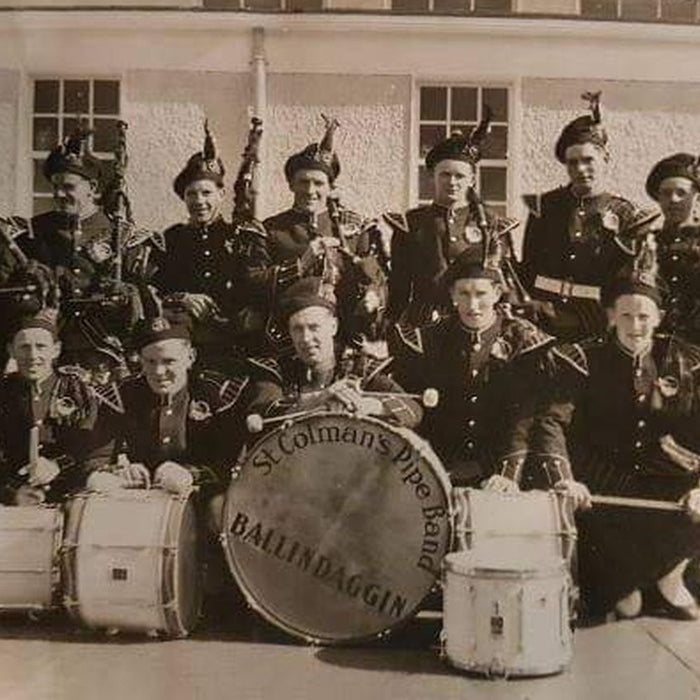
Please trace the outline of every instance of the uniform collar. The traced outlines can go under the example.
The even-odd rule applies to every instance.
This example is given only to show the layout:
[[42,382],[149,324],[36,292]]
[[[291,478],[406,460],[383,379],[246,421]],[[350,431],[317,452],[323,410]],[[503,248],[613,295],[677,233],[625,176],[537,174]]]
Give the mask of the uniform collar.
[[499,334],[501,329],[501,321],[500,317],[497,313],[492,324],[484,329],[477,330],[466,327],[456,315],[456,325],[467,342],[471,346],[475,349],[489,345],[494,341]]
[[653,339],[647,348],[638,353],[634,353],[624,346],[618,339],[616,335],[613,336],[613,344],[617,349],[620,354],[630,359],[634,368],[642,367],[646,359],[650,357],[653,350]]

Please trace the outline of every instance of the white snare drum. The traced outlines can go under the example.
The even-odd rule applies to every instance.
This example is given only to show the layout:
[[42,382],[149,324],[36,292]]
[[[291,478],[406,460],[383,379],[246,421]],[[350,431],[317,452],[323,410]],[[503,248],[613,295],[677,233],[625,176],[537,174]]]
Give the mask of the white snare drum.
[[58,558],[63,526],[63,514],[59,507],[51,506],[0,506],[0,611],[10,610],[31,611],[51,608],[58,602],[59,572]]
[[196,548],[197,542],[196,517],[191,497],[173,495],[161,490],[121,489],[108,494],[83,492],[69,501],[62,561],[63,567],[65,604],[70,613],[88,627],[164,633],[169,636],[185,636],[196,626],[201,606],[201,579],[197,564]]
[[455,488],[452,493],[455,515],[455,548],[459,551],[463,550],[497,556],[502,562],[529,560],[533,561],[562,557],[570,566],[575,549],[577,533],[570,501],[565,496],[554,491],[533,491],[506,493],[468,488]]
[[568,615],[569,577],[564,560],[551,558],[532,563],[503,563],[464,552],[457,552],[446,555],[443,570],[444,600],[443,631],[443,648],[448,661],[457,668],[491,676],[539,676],[560,672],[569,665],[572,655],[572,635]]
[[448,477],[430,446],[409,430],[398,428],[378,420],[331,413],[302,418],[268,433],[252,448],[232,480],[226,499],[223,540],[231,570],[251,604],[270,621],[293,635],[318,643],[334,644],[378,637],[410,618],[439,579],[443,556],[449,550],[451,515]]

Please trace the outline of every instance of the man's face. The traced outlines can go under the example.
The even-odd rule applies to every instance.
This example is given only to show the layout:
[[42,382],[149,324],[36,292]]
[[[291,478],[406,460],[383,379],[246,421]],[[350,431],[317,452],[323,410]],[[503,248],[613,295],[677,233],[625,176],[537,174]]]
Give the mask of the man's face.
[[582,144],[576,144],[568,147],[565,154],[567,171],[572,185],[577,194],[584,195],[594,194],[600,190],[607,165],[605,151],[591,142]]
[[433,173],[435,200],[438,204],[449,206],[460,205],[466,203],[468,190],[474,185],[475,175],[473,166],[466,162],[448,159],[440,161],[435,167]]
[[466,327],[476,330],[482,330],[489,327],[493,323],[495,316],[495,306],[500,297],[500,289],[497,283],[485,278],[477,278],[471,279],[465,278],[456,280],[451,288],[451,297],[461,321]]
[[331,191],[331,184],[327,174],[320,170],[311,170],[303,169],[294,173],[289,185],[294,197],[294,207],[303,211],[314,213],[319,213],[325,210],[327,199]]
[[19,373],[26,379],[33,382],[40,382],[47,378],[53,372],[53,363],[59,356],[61,349],[61,345],[48,330],[41,328],[31,328],[17,331],[10,345],[10,354],[16,361]]
[[173,338],[154,342],[144,347],[141,351],[141,359],[143,371],[149,386],[153,392],[159,395],[173,395],[186,386],[189,371],[195,361],[195,352],[190,343],[183,339]]
[[90,213],[97,204],[98,195],[96,182],[87,179],[75,173],[66,172],[52,174],[51,181],[53,189],[54,210],[65,215],[80,217]]
[[312,367],[330,364],[334,358],[334,338],[338,329],[337,319],[330,310],[319,306],[312,306],[301,310],[292,315],[289,320],[289,332],[297,357],[308,367]]
[[661,320],[661,314],[655,301],[644,295],[636,294],[625,294],[617,298],[613,306],[608,312],[610,322],[614,327],[618,341],[631,353],[636,354],[650,348],[653,339],[653,335]]
[[670,177],[663,180],[660,184],[658,192],[658,202],[663,212],[666,222],[672,224],[681,224],[687,221],[690,217],[698,197],[698,191],[695,185],[688,179],[684,177]]
[[205,179],[191,182],[185,189],[184,194],[184,200],[192,223],[201,224],[206,224],[212,221],[220,214],[225,198],[225,188],[210,180]]

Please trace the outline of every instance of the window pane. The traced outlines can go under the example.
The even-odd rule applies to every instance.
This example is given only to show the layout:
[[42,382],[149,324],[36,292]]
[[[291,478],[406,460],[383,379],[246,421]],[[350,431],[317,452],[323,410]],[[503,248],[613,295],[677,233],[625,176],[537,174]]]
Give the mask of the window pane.
[[467,0],[434,0],[433,8],[436,13],[464,13],[469,10],[469,6]]
[[506,217],[507,212],[506,211],[506,206],[503,204],[488,204],[488,208],[491,213],[499,217]]
[[106,114],[115,115],[119,113],[119,83],[116,81],[101,81],[99,80],[94,82],[94,112],[97,114]]
[[81,125],[85,121],[74,117],[65,117],[63,120],[63,137],[69,136],[76,132]]
[[101,163],[101,177],[100,177],[102,189],[103,191],[111,184],[114,177],[114,160],[100,159]]
[[33,164],[33,193],[52,193],[52,188],[50,182],[44,177],[43,172],[44,159],[34,159]]
[[508,119],[508,92],[507,88],[485,88],[483,91],[482,100],[483,104],[487,105],[491,108],[493,115],[493,120],[506,122]]
[[433,189],[432,178],[426,167],[421,165],[419,168],[419,200],[429,200],[433,198]]
[[396,11],[415,12],[423,12],[428,11],[429,7],[428,0],[392,0],[392,10]]
[[503,167],[494,167],[484,166],[480,168],[480,195],[485,200],[505,201],[506,197],[506,169]]
[[85,114],[89,112],[89,81],[85,80],[68,80],[64,82],[64,111],[70,113]]
[[59,109],[59,82],[56,80],[36,80],[34,86],[34,111],[37,113],[57,113]]
[[657,0],[623,0],[621,17],[634,20],[643,19],[655,19],[657,16]]
[[604,18],[612,19],[617,17],[617,0],[581,0],[581,16],[587,17]]
[[422,87],[420,90],[420,118],[423,120],[445,120],[447,112],[447,88],[443,87]]
[[453,121],[476,121],[477,117],[477,97],[478,93],[477,88],[459,87],[454,87],[452,91],[451,116]]
[[35,117],[33,121],[33,150],[42,151],[47,151],[53,148],[59,142],[58,123],[58,118],[50,117]]
[[246,9],[257,10],[277,10],[281,9],[281,0],[245,0],[244,6]]
[[506,13],[512,11],[512,4],[511,0],[475,0],[475,11],[487,13],[489,12],[498,13]]
[[696,20],[696,10],[697,0],[661,0],[661,15],[663,19],[671,21],[682,22],[692,22]]
[[493,159],[507,159],[507,143],[508,129],[504,126],[492,126],[489,134],[482,143],[482,153],[484,158]]
[[322,0],[288,0],[287,5],[287,9],[294,11],[319,11],[323,9]]
[[36,215],[51,211],[53,208],[53,201],[52,197],[34,197],[33,202],[33,214]]
[[113,152],[116,145],[117,135],[117,119],[95,119],[94,124],[93,145],[92,147],[94,151],[107,152]]
[[444,125],[426,125],[424,124],[420,126],[420,157],[424,158],[428,151],[436,144],[446,136],[446,130]]

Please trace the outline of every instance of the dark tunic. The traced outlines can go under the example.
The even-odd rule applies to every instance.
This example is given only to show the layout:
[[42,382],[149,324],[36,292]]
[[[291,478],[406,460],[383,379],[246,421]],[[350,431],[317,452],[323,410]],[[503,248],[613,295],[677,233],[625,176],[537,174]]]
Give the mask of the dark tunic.
[[660,275],[667,288],[667,304],[666,313],[661,329],[670,332],[677,332],[690,342],[700,343],[700,218],[695,215],[692,222],[681,226],[665,225],[657,236],[657,252]]
[[455,258],[468,249],[476,247],[483,252],[484,236],[477,224],[478,214],[472,205],[451,209],[434,203],[409,210],[402,225],[394,219],[395,229],[391,245],[391,272],[389,280],[389,298],[388,315],[391,320],[397,321],[405,314],[405,322],[411,325],[421,325],[430,320],[433,309],[443,309],[448,305],[436,283],[437,278],[443,273]]
[[[700,447],[700,349],[666,337],[656,339],[651,353],[634,358],[613,339],[594,341],[556,348],[560,368],[555,397],[535,428],[550,458],[570,462],[574,477],[586,484],[592,493],[675,501],[698,483],[698,473],[685,470],[661,448],[660,437],[671,436],[679,445],[697,453]],[[579,515],[579,560],[584,599],[592,613],[604,611],[633,590],[650,585],[686,557],[700,551],[700,529],[684,514],[599,506]]]
[[49,500],[57,500],[68,491],[82,486],[89,470],[86,459],[93,446],[92,430],[97,416],[97,401],[80,377],[66,369],[60,369],[39,385],[33,385],[17,373],[5,376],[0,382],[0,450],[2,454],[0,461],[0,500],[5,503],[12,503],[17,488],[27,482],[27,476],[18,472],[29,463],[29,432],[34,425],[39,427],[40,456],[56,461],[62,471],[51,484],[47,494]]
[[[307,367],[296,358],[285,358],[279,361],[272,358],[251,358],[250,363],[253,388],[250,394],[251,398],[247,411],[265,416],[283,414],[294,410],[301,394],[315,390]],[[393,361],[391,357],[380,360],[355,349],[348,348],[341,352],[332,377],[328,384],[344,379],[357,379],[361,390],[369,393],[376,392],[397,394],[393,396],[383,396],[381,400],[390,421],[403,426],[413,428],[419,424],[424,412],[415,400],[402,396],[404,390],[388,373]]]
[[[243,245],[247,284],[255,304],[265,317],[274,309],[280,294],[301,277],[297,263],[314,239],[318,237],[340,238],[338,228],[327,211],[314,215],[295,209],[289,209],[267,219],[263,223],[265,231],[245,238]],[[350,210],[341,207],[339,211],[339,224],[344,234],[345,252],[335,251],[329,256],[329,262],[337,271],[336,293],[339,303],[339,315],[343,338],[347,339],[364,330],[364,318],[357,306],[365,293],[372,288],[381,298],[385,295],[385,275],[373,249],[368,231],[364,229],[362,217]],[[304,274],[323,276],[327,269],[321,262]]]
[[470,330],[463,326],[455,314],[418,329],[398,327],[405,350],[397,361],[396,379],[409,391],[421,391],[430,387],[437,389],[440,396],[437,407],[427,412],[419,432],[429,440],[457,485],[473,485],[491,474],[505,472],[512,478],[518,479],[529,450],[529,433],[537,410],[538,385],[542,383],[547,367],[548,350],[555,340],[526,320],[499,315],[492,326],[480,332]]
[[523,281],[533,299],[551,302],[554,306],[556,314],[553,319],[545,318],[540,319],[544,329],[561,339],[575,341],[602,333],[606,327],[605,315],[600,303],[601,288],[615,276],[634,254],[635,248],[633,237],[640,234],[631,230],[639,211],[637,207],[626,199],[607,192],[591,197],[577,198],[567,186],[538,195],[524,197],[530,211],[523,243]]

